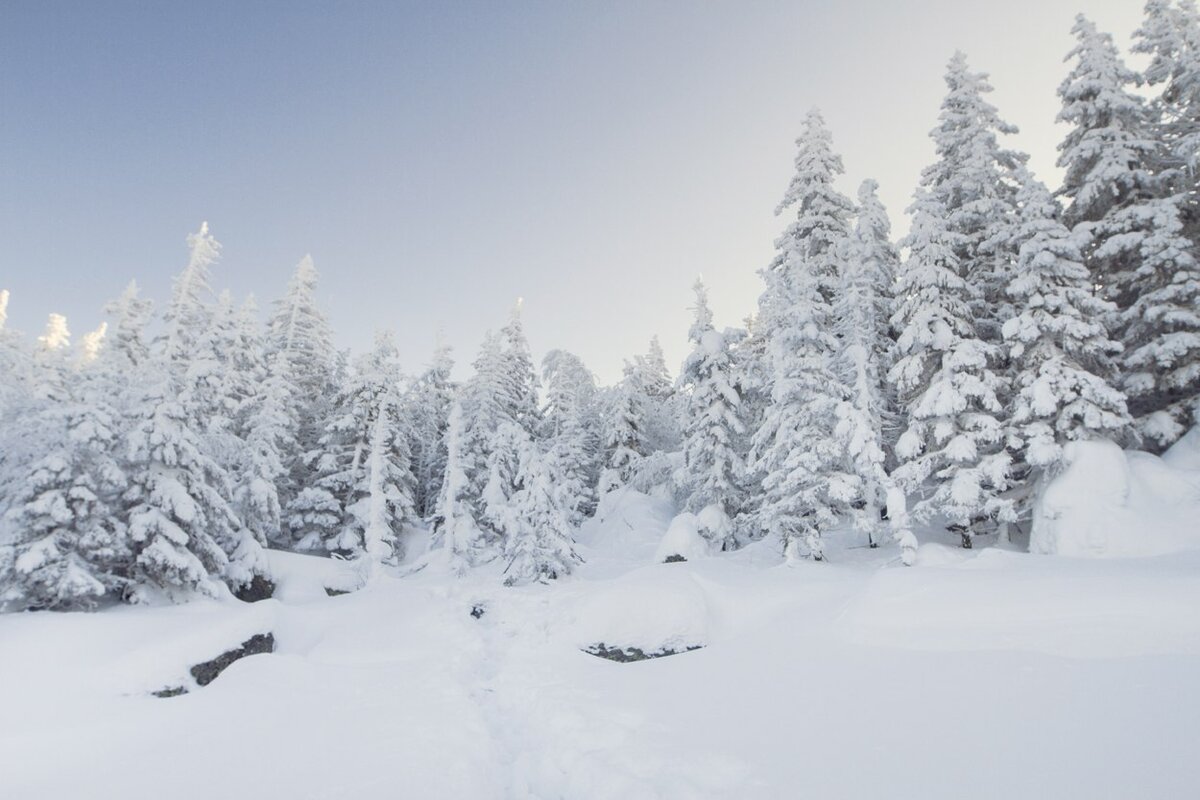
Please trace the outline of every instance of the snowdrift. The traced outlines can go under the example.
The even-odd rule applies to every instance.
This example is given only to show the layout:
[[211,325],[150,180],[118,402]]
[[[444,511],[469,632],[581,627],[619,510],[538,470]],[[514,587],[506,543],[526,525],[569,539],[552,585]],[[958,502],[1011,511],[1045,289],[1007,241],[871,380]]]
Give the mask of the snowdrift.
[[1030,552],[1080,557],[1146,557],[1200,548],[1200,429],[1194,429],[1161,457],[1138,451],[1124,451],[1110,441],[1072,442],[1064,448],[1065,470],[1050,483],[1035,507]]

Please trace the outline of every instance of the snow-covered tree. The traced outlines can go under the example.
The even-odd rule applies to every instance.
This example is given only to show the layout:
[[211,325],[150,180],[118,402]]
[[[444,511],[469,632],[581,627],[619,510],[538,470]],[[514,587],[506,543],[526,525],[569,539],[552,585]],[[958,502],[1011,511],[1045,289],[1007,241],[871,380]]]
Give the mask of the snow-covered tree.
[[[314,460],[311,456],[318,448],[324,424],[331,411],[330,404],[338,383],[337,374],[338,355],[333,345],[330,327],[316,300],[318,274],[311,256],[306,255],[297,265],[283,297],[273,303],[272,312],[268,320],[265,347],[269,359],[279,353],[284,357],[273,362],[284,371],[281,376],[284,383],[295,388],[295,393],[288,402],[286,416],[297,425],[288,438],[295,441],[295,447],[283,453],[284,466],[289,470],[289,485],[300,492],[312,482],[308,467]],[[293,496],[286,490],[283,496],[285,504]]]
[[24,463],[0,528],[0,601],[17,607],[64,609],[90,607],[103,598],[118,596],[124,587],[129,555],[125,529],[120,517],[119,495],[125,485],[124,475],[113,456],[118,424],[97,371],[90,364],[79,374],[68,363],[66,322],[55,314],[36,354],[41,401],[25,422],[38,445],[37,456]]
[[897,289],[898,305],[891,322],[899,334],[896,348],[897,360],[888,377],[896,388],[907,425],[896,446],[900,463],[892,475],[907,494],[920,496],[911,513],[919,521],[943,516],[950,529],[959,533],[964,547],[971,547],[974,529],[990,520],[1012,521],[1011,503],[1001,495],[1009,483],[1010,456],[1007,451],[1000,399],[1002,381],[992,367],[998,356],[997,347],[980,339],[973,324],[972,303],[979,291],[962,278],[955,247],[961,236],[949,230],[947,214],[935,194],[918,189],[911,231],[906,240],[910,255],[901,267]]
[[964,53],[956,52],[948,64],[945,80],[948,90],[941,105],[937,126],[931,132],[938,158],[922,172],[920,186],[934,197],[943,210],[960,274],[976,288],[971,303],[978,336],[985,342],[996,344],[1001,340],[1000,328],[1013,312],[1005,290],[1012,276],[1016,256],[1007,245],[1015,216],[1017,187],[1014,174],[1027,157],[1001,147],[1000,136],[1017,133],[1017,128],[1001,119],[996,108],[984,99],[992,90],[986,73],[970,72]]
[[546,401],[542,413],[542,437],[546,443],[546,458],[558,479],[555,489],[572,525],[577,525],[594,512],[596,504],[596,486],[599,475],[600,437],[595,378],[578,357],[562,350],[552,350],[543,359],[543,377],[546,387]]
[[443,547],[448,553],[451,570],[461,576],[468,568],[485,560],[486,538],[476,523],[477,512],[470,494],[470,481],[466,471],[469,460],[465,452],[464,421],[461,402],[456,400],[451,407],[445,436],[447,456],[443,484],[434,516],[434,545]]
[[107,333],[107,322],[102,322],[97,328],[84,334],[81,338],[77,358],[77,366],[86,366],[96,359],[103,345],[103,341]]
[[538,397],[539,382],[523,327],[521,316],[522,303],[519,299],[513,308],[509,321],[501,331],[502,349],[502,362],[506,384],[505,400],[509,417],[531,435],[536,433],[540,420]]
[[569,574],[580,560],[573,547],[572,529],[567,510],[562,506],[557,486],[560,478],[538,448],[537,443],[516,427],[509,425],[511,438],[517,442],[517,467],[514,479],[516,490],[511,496],[505,515],[505,557],[507,562],[505,584],[516,585],[555,579]]
[[[680,384],[687,391],[688,409],[683,451],[684,463],[680,483],[688,492],[687,511],[697,513],[711,507],[730,521],[741,509],[741,458],[739,454],[739,440],[745,432],[737,412],[741,400],[734,376],[729,338],[714,328],[706,290],[701,281],[695,284],[695,319],[688,335],[694,347],[681,368]],[[732,525],[728,523],[706,529],[710,535],[725,534],[720,541],[709,540],[714,549],[732,550],[736,547]]]
[[1149,107],[1155,124],[1155,136],[1162,146],[1156,171],[1164,180],[1166,193],[1184,192],[1188,197],[1182,208],[1187,235],[1195,243],[1200,242],[1200,201],[1197,197],[1200,180],[1200,14],[1192,1],[1147,0],[1143,25],[1134,33],[1133,51],[1148,55],[1152,60],[1140,76],[1145,83],[1160,90]]
[[436,510],[439,494],[444,481],[447,457],[446,437],[450,408],[454,401],[456,388],[450,376],[453,365],[449,347],[438,343],[431,364],[414,382],[404,399],[404,413],[409,423],[413,464],[415,477],[414,502],[417,515],[424,519],[432,517]]
[[290,543],[284,534],[281,494],[290,496],[290,477],[285,465],[286,454],[294,452],[297,424],[291,415],[295,411],[292,402],[298,389],[289,382],[286,353],[276,352],[269,359],[265,357],[253,299],[249,297],[237,314],[233,351],[228,369],[233,373],[234,421],[239,447],[235,466],[233,501],[240,522],[261,543]]
[[132,430],[128,434],[129,487],[123,497],[128,507],[128,529],[135,557],[131,577],[131,599],[136,601],[155,589],[174,597],[197,592],[217,596],[220,579],[225,578],[236,587],[252,581],[261,553],[248,546],[239,550],[233,542],[251,545],[255,540],[238,536],[238,522],[226,499],[230,493],[225,472],[205,454],[164,369],[160,368],[140,393]]
[[776,243],[777,255],[762,273],[767,287],[760,301],[759,323],[766,338],[770,369],[771,403],[753,440],[751,459],[755,470],[763,477],[755,524],[760,531],[781,537],[790,558],[805,551],[816,560],[824,557],[820,533],[836,523],[853,494],[848,477],[839,467],[842,454],[833,437],[837,405],[846,398],[846,389],[833,371],[833,355],[837,352],[833,308],[849,235],[849,218],[854,210],[852,202],[833,187],[834,178],[843,171],[841,159],[831,150],[831,138],[818,111],[809,112],[803,133],[797,142],[796,172],[777,211],[795,208],[796,216]]
[[872,547],[882,540],[881,510],[885,505],[890,480],[886,470],[886,446],[893,440],[892,430],[895,426],[892,394],[886,381],[893,343],[890,333],[890,314],[897,255],[889,239],[890,227],[885,210],[875,194],[878,184],[868,179],[859,189],[859,216],[847,250],[840,291],[834,307],[839,348],[835,358],[835,369],[849,394],[838,407],[835,435],[844,446],[848,471],[855,476],[858,495],[850,510],[855,528],[866,532]]
[[1094,280],[1117,306],[1115,332],[1124,347],[1121,364],[1129,407],[1147,444],[1166,448],[1197,420],[1200,391],[1200,274],[1193,243],[1184,234],[1184,207],[1188,202],[1188,192],[1165,192],[1167,176],[1154,171],[1163,151],[1143,98],[1132,90],[1137,76],[1123,64],[1110,36],[1098,32],[1091,22],[1079,15],[1073,28],[1078,43],[1067,57],[1076,63],[1058,90],[1064,105],[1058,119],[1073,126],[1060,148],[1059,164],[1067,171],[1061,193],[1071,200],[1064,219],[1085,244],[1084,255]]
[[402,555],[399,537],[404,523],[415,518],[412,501],[413,481],[407,431],[403,428],[398,399],[400,375],[396,346],[390,334],[380,334],[372,352],[359,359],[351,377],[335,397],[334,410],[320,441],[320,454],[315,465],[315,481],[299,493],[290,506],[290,524],[299,537],[298,547],[367,555],[373,561],[392,560]]
[[183,271],[174,279],[171,300],[164,315],[164,330],[161,340],[162,354],[172,372],[181,372],[186,369],[196,351],[199,339],[207,333],[210,321],[211,267],[219,257],[221,246],[210,232],[208,222],[203,222],[198,232],[188,235],[189,260]]
[[604,416],[604,439],[605,465],[600,478],[599,492],[603,494],[629,484],[633,479],[642,461],[651,451],[645,432],[646,423],[643,414],[637,373],[633,365],[625,361],[623,379],[608,394]]
[[1014,373],[1012,425],[1018,430],[1024,462],[1037,471],[1052,470],[1059,463],[1064,442],[1085,438],[1102,437],[1120,439],[1130,424],[1124,396],[1108,382],[1114,371],[1110,356],[1121,348],[1109,339],[1103,322],[1114,307],[1096,295],[1077,242],[1059,219],[1059,207],[1043,184],[1027,174],[1020,193],[1021,221],[1018,231],[1019,273],[1008,289],[1018,313],[1004,325],[1004,336],[1010,347]]
[[153,303],[141,296],[136,281],[131,281],[118,298],[105,306],[105,311],[112,319],[112,323],[108,326],[102,351],[102,357],[112,359],[111,370],[117,374],[129,374],[145,365],[150,356],[150,349],[145,339],[145,333],[152,313]]

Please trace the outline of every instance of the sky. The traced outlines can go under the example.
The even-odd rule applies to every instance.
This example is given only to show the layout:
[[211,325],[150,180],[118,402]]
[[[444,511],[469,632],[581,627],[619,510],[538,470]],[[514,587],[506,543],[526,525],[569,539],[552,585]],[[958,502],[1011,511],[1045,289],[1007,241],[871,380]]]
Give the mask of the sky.
[[322,277],[319,295],[342,347],[363,351],[380,328],[395,331],[409,372],[425,366],[440,331],[465,372],[487,330],[502,326],[518,296],[535,357],[557,347],[577,353],[605,383],[620,378],[622,363],[658,334],[673,368],[686,355],[693,282],[702,274],[719,327],[740,325],[761,292],[759,276],[786,221],[772,214],[793,172],[794,142],[809,107],[821,108],[848,170],[839,187],[852,197],[862,179],[876,178],[898,234],[921,168],[929,162],[945,64],[957,48],[996,85],[990,100],[1022,131],[1006,144],[1028,152],[1037,175],[1056,185],[1055,148],[1066,130],[1054,123],[1074,14],[1084,11],[1126,51],[1141,14],[1138,0],[863,0],[859,2],[626,0],[497,2],[79,2],[0,1],[0,287],[12,290],[8,323],[35,336],[49,312],[66,314],[76,338],[103,320],[102,306],[134,278],[160,306],[169,298],[171,277],[187,263],[186,236],[205,219],[224,248],[212,282],[269,307],[304,254],[311,253]]

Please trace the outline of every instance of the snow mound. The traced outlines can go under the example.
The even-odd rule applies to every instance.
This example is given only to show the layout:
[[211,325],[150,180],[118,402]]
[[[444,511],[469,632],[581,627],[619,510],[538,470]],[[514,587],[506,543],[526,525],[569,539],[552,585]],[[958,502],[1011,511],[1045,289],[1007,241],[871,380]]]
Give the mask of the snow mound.
[[704,592],[690,574],[665,566],[638,570],[622,579],[604,583],[585,596],[576,609],[570,635],[575,645],[582,649],[600,643],[617,648],[637,648],[646,652],[681,650],[708,643],[710,613]]
[[582,547],[585,560],[592,565],[603,564],[608,566],[614,574],[626,571],[629,561],[644,563],[652,560],[655,548],[672,520],[675,508],[669,501],[626,488],[602,496],[596,515],[581,526],[576,535],[576,543]]
[[709,555],[709,546],[707,540],[701,535],[700,531],[705,522],[700,516],[685,512],[674,517],[655,552],[655,561],[662,562],[673,556],[681,556],[688,561],[700,559]]
[[1030,552],[1080,557],[1144,557],[1200,548],[1200,473],[1183,467],[1199,457],[1195,430],[1163,458],[1137,451],[1126,452],[1110,441],[1071,442],[1064,449],[1065,470],[1050,483],[1035,507]]
[[1200,426],[1193,428],[1166,451],[1162,456],[1162,460],[1173,468],[1197,473],[1196,479],[1200,480]]

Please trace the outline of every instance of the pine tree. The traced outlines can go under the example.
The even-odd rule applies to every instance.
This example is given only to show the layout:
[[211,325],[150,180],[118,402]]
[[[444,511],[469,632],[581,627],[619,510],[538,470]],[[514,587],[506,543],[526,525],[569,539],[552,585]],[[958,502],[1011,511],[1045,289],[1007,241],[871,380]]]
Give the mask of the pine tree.
[[992,367],[998,356],[997,347],[980,339],[973,324],[972,302],[978,292],[961,275],[955,246],[962,236],[949,230],[947,213],[935,195],[919,189],[913,208],[912,230],[906,240],[909,254],[901,269],[897,289],[899,303],[891,322],[899,334],[896,349],[898,358],[888,377],[895,386],[908,425],[896,445],[900,464],[892,475],[908,495],[923,495],[911,513],[918,521],[942,516],[960,536],[964,547],[971,547],[974,529],[991,518],[1006,523],[1012,520],[1011,503],[1000,495],[1008,486],[1010,464],[1000,402],[1001,380]]
[[1072,200],[1063,218],[1085,244],[1084,255],[1094,281],[1117,306],[1115,331],[1124,348],[1121,364],[1129,407],[1147,444],[1163,449],[1197,420],[1200,377],[1200,272],[1192,243],[1183,233],[1183,212],[1188,194],[1165,192],[1167,176],[1154,172],[1162,152],[1145,101],[1131,90],[1137,76],[1123,64],[1109,35],[1099,33],[1091,22],[1079,15],[1072,30],[1079,42],[1067,57],[1076,63],[1058,90],[1064,104],[1058,119],[1074,126],[1060,147],[1059,165],[1067,171],[1060,193]]
[[755,525],[760,531],[780,537],[790,558],[805,550],[815,559],[823,559],[821,532],[836,524],[851,496],[846,475],[838,468],[842,455],[833,438],[836,409],[847,393],[831,368],[836,346],[832,305],[837,292],[853,204],[833,187],[833,179],[844,170],[840,158],[831,151],[831,138],[818,111],[809,112],[803,134],[797,141],[796,173],[777,212],[795,207],[797,216],[776,243],[777,255],[763,275],[767,287],[760,302],[760,319],[770,359],[771,404],[753,440],[751,455],[754,469],[764,477]]
[[1103,323],[1113,306],[1094,295],[1092,282],[1077,243],[1059,219],[1059,207],[1043,184],[1027,175],[1020,193],[1021,217],[1018,240],[1014,243],[1019,249],[1019,275],[1008,288],[1019,313],[1005,324],[1004,333],[1016,369],[1012,423],[1019,431],[1024,462],[1037,471],[1053,471],[1061,460],[1062,446],[1067,441],[1099,437],[1120,438],[1131,424],[1123,395],[1108,382],[1114,371],[1110,356],[1121,348],[1109,339]]
[[[738,413],[741,398],[733,376],[732,358],[727,337],[714,328],[705,286],[698,280],[694,287],[696,297],[695,320],[688,334],[694,348],[681,369],[680,384],[688,390],[688,422],[685,430],[683,478],[680,482],[688,489],[687,511],[697,513],[711,507],[730,521],[741,509],[741,460],[737,451],[738,441],[744,432]],[[714,549],[731,550],[737,546],[729,522],[706,531],[709,536],[723,534],[721,540],[709,540]]]

